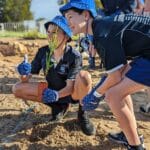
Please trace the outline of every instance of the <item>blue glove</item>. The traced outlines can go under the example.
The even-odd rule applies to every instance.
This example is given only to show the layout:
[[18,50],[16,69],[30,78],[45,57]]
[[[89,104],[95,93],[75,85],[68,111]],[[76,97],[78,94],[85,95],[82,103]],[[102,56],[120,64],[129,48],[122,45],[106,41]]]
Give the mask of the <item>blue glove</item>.
[[104,77],[102,77],[99,83],[92,89],[90,93],[83,98],[82,102],[83,106],[82,109],[86,111],[88,111],[93,110],[97,108],[101,100],[102,101],[104,99],[104,95],[99,96],[97,92],[96,91],[97,88],[105,81],[106,77],[105,75]]
[[93,110],[97,108],[101,100],[102,101],[104,99],[104,95],[100,96],[100,97],[95,95],[95,93],[90,93],[84,97],[82,101],[83,107],[81,108],[85,111],[88,111]]
[[49,88],[48,88],[44,90],[42,99],[44,103],[48,104],[46,103],[52,103],[58,101],[59,97],[58,92]]
[[20,75],[29,75],[31,72],[31,65],[32,64],[28,63],[28,59],[26,54],[24,57],[24,61],[20,64],[18,65],[17,69]]

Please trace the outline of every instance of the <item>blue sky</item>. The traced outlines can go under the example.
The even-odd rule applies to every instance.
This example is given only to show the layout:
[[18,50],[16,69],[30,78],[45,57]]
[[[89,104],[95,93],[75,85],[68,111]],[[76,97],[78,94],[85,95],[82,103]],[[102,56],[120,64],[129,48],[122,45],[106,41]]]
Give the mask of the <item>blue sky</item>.
[[42,18],[51,19],[55,16],[59,14],[59,7],[61,6],[58,6],[57,1],[58,0],[32,0],[31,9],[32,13],[33,11],[34,19]]

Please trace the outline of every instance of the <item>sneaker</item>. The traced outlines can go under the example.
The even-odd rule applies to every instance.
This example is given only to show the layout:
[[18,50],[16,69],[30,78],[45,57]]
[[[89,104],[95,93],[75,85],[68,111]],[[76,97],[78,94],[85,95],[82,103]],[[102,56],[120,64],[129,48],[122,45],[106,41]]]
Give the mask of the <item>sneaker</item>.
[[[123,144],[127,146],[128,145],[129,145],[127,140],[123,132],[122,131],[118,133],[110,133],[108,134],[108,138],[114,142],[121,144]],[[140,135],[139,137],[142,145],[144,149],[144,139],[143,135]]]
[[150,116],[150,103],[146,104],[148,105],[144,105],[140,106],[140,111],[142,114]]
[[87,112],[83,111],[81,106],[79,106],[78,117],[78,122],[80,126],[82,131],[83,131],[84,134],[89,135],[87,136],[94,135],[96,132],[96,130],[94,126],[90,120],[88,116]]
[[51,121],[55,121],[59,122],[60,121],[64,118],[67,113],[69,109],[70,104],[69,103],[63,104],[53,103],[55,104],[51,105],[52,112],[52,116]]

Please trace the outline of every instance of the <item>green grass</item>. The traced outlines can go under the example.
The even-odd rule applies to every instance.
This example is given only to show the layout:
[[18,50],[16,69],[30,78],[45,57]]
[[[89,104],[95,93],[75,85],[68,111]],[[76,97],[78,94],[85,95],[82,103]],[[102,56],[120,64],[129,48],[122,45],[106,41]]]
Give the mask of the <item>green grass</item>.
[[[3,37],[17,38],[32,39],[46,39],[47,37],[47,35],[46,34],[42,34],[40,33],[36,30],[31,30],[27,32],[22,32],[8,31],[0,31],[0,38]],[[73,41],[74,41],[78,40],[79,36],[74,36],[72,37]]]
[[4,32],[0,31],[0,37],[23,37],[23,32],[19,32],[7,31],[2,31]]
[[32,31],[25,32],[23,36],[23,38],[28,39],[45,39],[47,36],[38,32],[37,30],[30,30]]
[[0,37],[9,37],[14,38],[12,37],[16,38],[20,38],[31,39],[45,39],[46,37],[46,35],[40,33],[36,30],[30,30],[32,31],[25,32],[21,32],[7,31],[2,31],[4,32],[0,31]]

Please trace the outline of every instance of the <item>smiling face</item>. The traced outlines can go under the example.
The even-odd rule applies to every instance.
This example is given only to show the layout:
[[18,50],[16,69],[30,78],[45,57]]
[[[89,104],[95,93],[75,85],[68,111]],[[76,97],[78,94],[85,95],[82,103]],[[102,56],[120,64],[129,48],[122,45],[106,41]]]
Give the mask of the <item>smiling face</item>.
[[87,20],[88,19],[86,14],[87,12],[88,11],[83,11],[80,15],[79,13],[74,11],[74,10],[71,9],[69,10],[65,13],[65,16],[68,21],[68,23],[74,35],[81,33],[85,33],[86,31],[85,32]]

